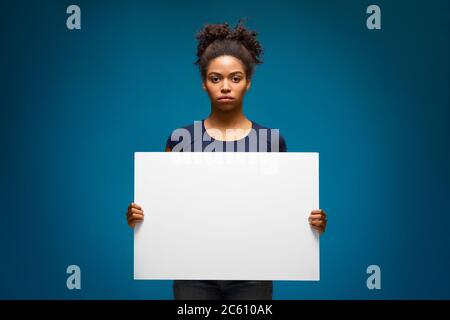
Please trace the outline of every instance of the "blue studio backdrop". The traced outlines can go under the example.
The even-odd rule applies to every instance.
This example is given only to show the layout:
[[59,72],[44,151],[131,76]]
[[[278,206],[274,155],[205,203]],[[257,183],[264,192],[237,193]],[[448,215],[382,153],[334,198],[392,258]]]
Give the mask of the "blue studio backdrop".
[[[229,22],[233,26],[243,17],[248,27],[257,31],[265,51],[263,64],[258,67],[244,105],[245,115],[263,125],[280,129],[290,151],[320,152],[320,207],[327,211],[329,218],[327,231],[321,238],[321,282],[274,281],[274,299],[450,299],[449,211],[448,204],[450,169],[449,135],[450,5],[449,1],[242,1],[236,2],[202,1],[2,1],[0,5],[0,109],[1,138],[0,299],[172,299],[172,281],[133,281],[133,233],[124,220],[126,208],[133,199],[133,159],[135,151],[163,151],[166,139],[173,129],[207,117],[210,109],[208,96],[202,89],[198,70],[194,64],[196,48],[195,35],[205,23]],[[81,290],[68,290],[66,267],[77,264],[81,269]],[[81,8],[81,29],[68,30],[66,8],[73,3]],[[381,11],[381,29],[369,30],[366,25],[368,5],[377,4]],[[381,271],[381,290],[369,290],[366,284],[369,265],[378,265]]]

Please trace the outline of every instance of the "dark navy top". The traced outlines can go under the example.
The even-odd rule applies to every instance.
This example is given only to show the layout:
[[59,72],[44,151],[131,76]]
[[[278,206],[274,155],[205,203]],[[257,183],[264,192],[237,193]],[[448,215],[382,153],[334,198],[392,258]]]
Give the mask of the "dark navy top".
[[196,121],[192,124],[174,130],[168,138],[166,142],[166,148],[169,147],[172,151],[179,152],[287,152],[287,148],[285,140],[280,134],[278,129],[271,129],[260,125],[252,121],[252,128],[249,134],[241,139],[233,141],[223,141],[212,138],[207,132],[204,125],[204,120]]

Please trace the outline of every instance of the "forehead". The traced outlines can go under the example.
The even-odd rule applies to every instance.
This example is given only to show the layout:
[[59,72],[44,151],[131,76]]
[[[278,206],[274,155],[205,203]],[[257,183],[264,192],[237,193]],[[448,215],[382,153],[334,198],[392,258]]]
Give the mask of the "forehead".
[[240,72],[245,73],[245,71],[243,63],[238,59],[232,56],[228,56],[226,55],[224,56],[220,56],[210,61],[207,72],[210,73],[214,73],[227,74],[236,72]]

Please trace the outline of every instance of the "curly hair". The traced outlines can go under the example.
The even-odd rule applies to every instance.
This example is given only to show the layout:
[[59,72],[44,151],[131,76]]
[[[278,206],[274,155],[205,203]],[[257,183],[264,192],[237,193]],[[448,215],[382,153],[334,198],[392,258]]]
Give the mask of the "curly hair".
[[257,33],[246,28],[241,19],[234,29],[230,29],[228,23],[218,24],[206,24],[200,32],[196,36],[198,41],[197,52],[197,61],[194,63],[199,66],[201,77],[205,80],[208,66],[211,60],[222,55],[229,55],[238,59],[243,63],[247,78],[251,79],[256,65],[262,63],[261,57],[263,50],[257,38]]

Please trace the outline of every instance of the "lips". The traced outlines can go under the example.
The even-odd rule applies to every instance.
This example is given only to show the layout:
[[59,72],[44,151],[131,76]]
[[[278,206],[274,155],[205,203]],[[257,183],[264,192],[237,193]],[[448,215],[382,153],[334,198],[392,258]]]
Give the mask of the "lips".
[[234,98],[230,96],[222,96],[218,98],[218,100],[225,101],[235,100],[234,99]]

